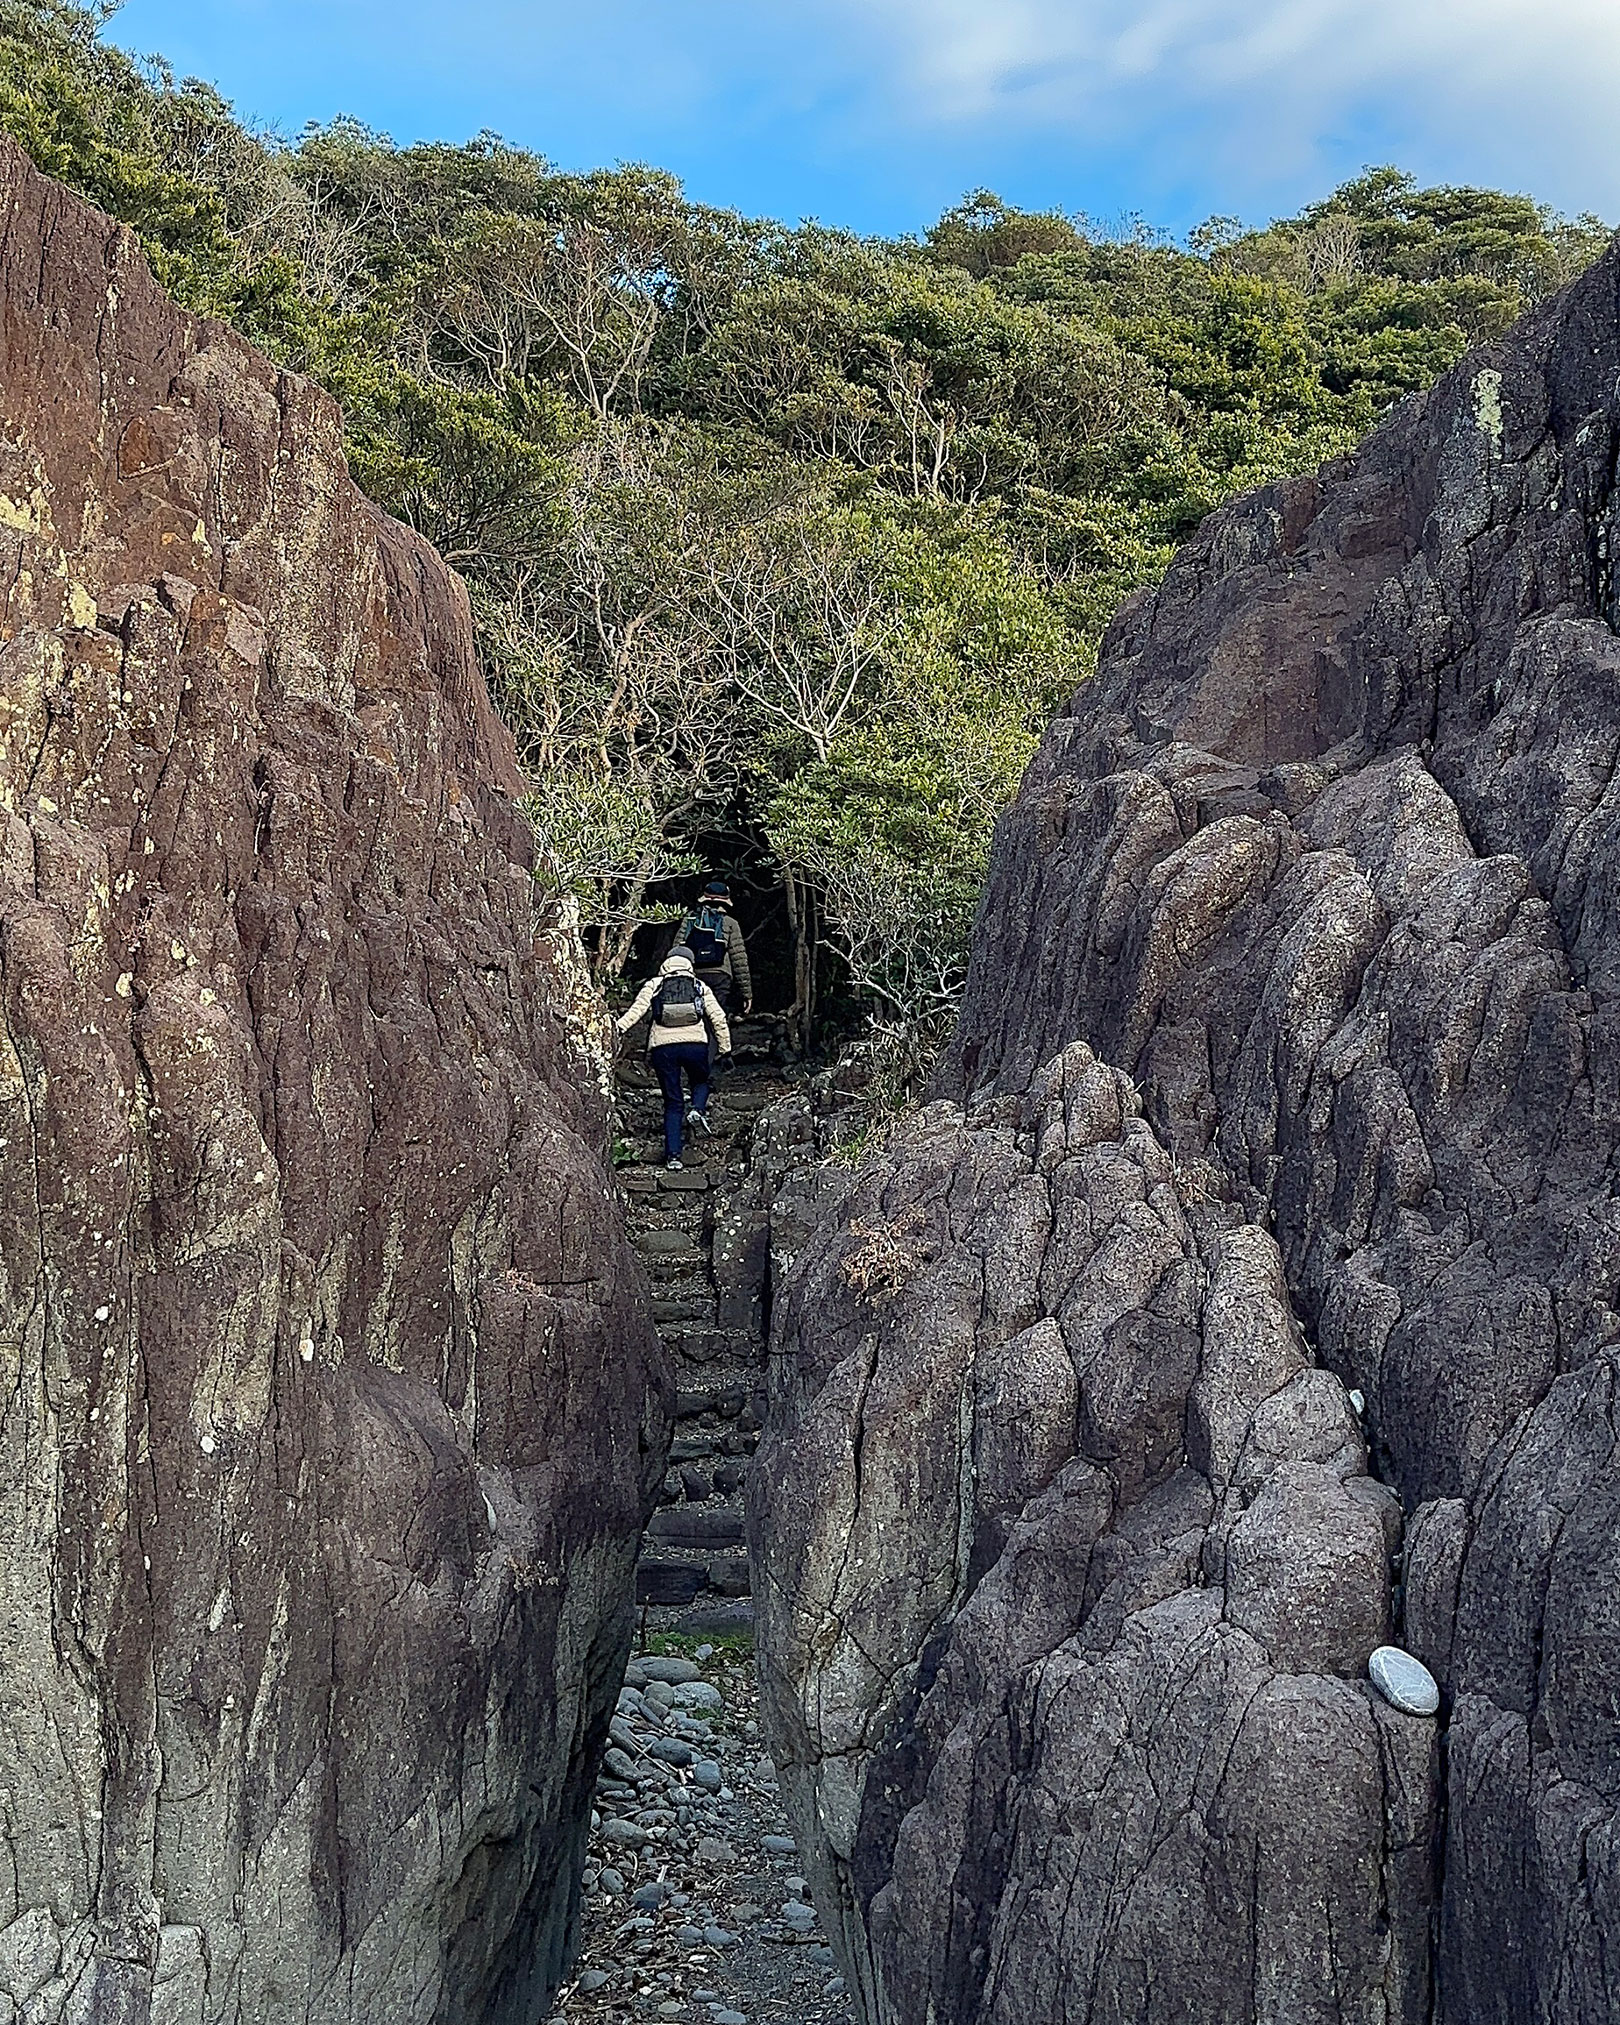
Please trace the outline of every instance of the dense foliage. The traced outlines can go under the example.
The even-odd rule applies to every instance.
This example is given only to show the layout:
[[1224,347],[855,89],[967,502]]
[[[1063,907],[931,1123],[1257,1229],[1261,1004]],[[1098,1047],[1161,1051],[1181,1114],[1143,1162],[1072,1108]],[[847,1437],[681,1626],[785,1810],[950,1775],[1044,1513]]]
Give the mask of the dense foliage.
[[347,121],[284,143],[248,132],[209,88],[130,61],[100,38],[108,14],[56,0],[0,0],[0,120],[41,165],[131,224],[180,300],[233,321],[279,359],[319,378],[344,402],[356,477],[431,538],[469,579],[496,685],[535,779],[534,814],[562,876],[583,896],[604,975],[716,834],[763,839],[779,863],[800,935],[800,994],[809,997],[823,937],[870,1004],[907,1023],[948,1007],[961,968],[991,829],[1052,706],[1086,673],[1108,617],[1214,504],[1255,483],[1314,466],[1594,257],[1605,237],[1596,220],[1563,221],[1526,199],[1467,189],[1421,190],[1393,169],[1373,170],[1301,215],[1256,233],[1216,219],[1182,248],[1145,229],[1108,233],[1060,213],[1026,214],[978,192],[916,242],[880,243],[810,225],[793,230],[690,204],[672,178],[643,168],[566,175],[497,139],[404,148]]

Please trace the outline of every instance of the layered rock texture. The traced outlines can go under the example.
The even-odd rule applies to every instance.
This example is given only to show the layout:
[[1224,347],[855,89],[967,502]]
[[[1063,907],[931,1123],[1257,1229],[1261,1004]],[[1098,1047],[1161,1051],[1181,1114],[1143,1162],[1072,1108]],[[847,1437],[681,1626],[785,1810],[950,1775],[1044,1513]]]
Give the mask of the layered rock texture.
[[[870,2025],[1065,2025],[1166,2020],[1591,2025],[1620,2015],[1620,1206],[1620,911],[1620,252],[1390,421],[1350,460],[1220,512],[1110,632],[1100,673],[1051,731],[999,836],[966,1006],[938,1103],[851,1189],[778,1298],[773,1416],[756,1472],[757,1585],[774,1740]],[[1388,1636],[1425,1659],[1443,1688],[1438,1720],[1396,1714],[1365,1681],[1369,1651]]]
[[113,2025],[536,2020],[570,1939],[591,1788],[628,1641],[636,1537],[662,1473],[670,1410],[645,1296],[604,1168],[605,1108],[569,939],[537,913],[511,753],[477,671],[464,593],[428,547],[369,507],[346,477],[336,409],[223,329],[179,314],[154,285],[129,234],[34,173],[9,146],[0,157],[0,2017]]

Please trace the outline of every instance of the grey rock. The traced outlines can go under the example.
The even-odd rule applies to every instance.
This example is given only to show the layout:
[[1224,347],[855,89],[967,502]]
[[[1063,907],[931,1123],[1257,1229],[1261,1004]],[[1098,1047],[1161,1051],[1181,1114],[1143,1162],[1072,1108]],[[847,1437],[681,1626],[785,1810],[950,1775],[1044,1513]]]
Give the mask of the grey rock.
[[648,1656],[638,1660],[637,1665],[646,1682],[656,1682],[665,1687],[673,1687],[697,1681],[702,1678],[701,1669],[692,1662],[678,1657]]
[[[772,1424],[750,1484],[767,1716],[789,1804],[864,2025],[934,2015],[938,2025],[1372,2016],[1396,2025],[1584,2025],[1616,2011],[1614,1847],[1620,1630],[1616,1152],[1620,1047],[1620,576],[1620,249],[1388,421],[1352,458],[1219,511],[1111,628],[1097,674],[1052,727],[997,838],[960,1025],[932,1105],[802,1236],[774,1305]],[[1372,1643],[1399,1634],[1445,1687],[1446,1744],[1357,1684]],[[1404,1571],[1399,1627],[1377,1564],[1395,1553]]]
[[719,1794],[723,1783],[723,1778],[720,1766],[712,1761],[699,1761],[692,1766],[693,1783],[711,1794]]
[[710,1682],[698,1681],[683,1684],[674,1690],[676,1702],[683,1709],[704,1709],[719,1711],[723,1708],[723,1699],[720,1690]]
[[685,1768],[694,1762],[694,1753],[690,1745],[676,1738],[657,1738],[648,1745],[649,1755],[675,1768]]
[[[1196,2013],[1265,2002],[1250,1979],[1289,1963],[1288,2016],[1427,1985],[1434,1796],[1432,1738],[1390,1746],[1359,1683],[1390,1618],[1390,1543],[1378,1506],[1358,1495],[1365,1455],[1340,1381],[1312,1366],[1271,1237],[1211,1215],[1142,1118],[1131,1082],[1076,1043],[1048,1067],[1006,1123],[971,1123],[949,1104],[928,1109],[857,1182],[825,1247],[811,1248],[778,1297],[780,1389],[750,1491],[760,1607],[762,1702],[799,1846],[863,2017],[996,2025],[1183,2016],[1211,1942],[1188,1906],[1220,1903],[1232,1990]],[[1151,1959],[1162,2014],[1130,1966]],[[1259,1860],[1276,1885],[1253,1890]]]
[[600,1871],[597,1882],[601,1891],[610,1896],[621,1896],[626,1888],[625,1878],[615,1867],[607,1866]]
[[716,1949],[729,1950],[740,1945],[740,1936],[730,1930],[716,1924],[705,1925],[702,1931],[702,1937],[705,1944]]

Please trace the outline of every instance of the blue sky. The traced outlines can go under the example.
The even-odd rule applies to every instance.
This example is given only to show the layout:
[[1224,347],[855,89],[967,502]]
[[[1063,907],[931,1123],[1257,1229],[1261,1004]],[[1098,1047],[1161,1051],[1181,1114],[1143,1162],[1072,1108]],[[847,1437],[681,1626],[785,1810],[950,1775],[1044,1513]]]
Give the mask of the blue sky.
[[1620,152],[1612,137],[1620,89],[1620,0],[752,0],[140,0],[129,0],[110,31],[118,42],[214,82],[246,116],[289,132],[349,112],[402,140],[465,137],[489,127],[569,168],[645,160],[678,172],[695,198],[760,214],[887,232],[918,231],[969,188],[989,185],[1014,202],[1113,217],[1132,210],[1178,232],[1217,212],[1256,222],[1295,209],[1368,163],[1395,160],[1428,180],[1474,181],[1527,191],[1562,208],[1620,219]]

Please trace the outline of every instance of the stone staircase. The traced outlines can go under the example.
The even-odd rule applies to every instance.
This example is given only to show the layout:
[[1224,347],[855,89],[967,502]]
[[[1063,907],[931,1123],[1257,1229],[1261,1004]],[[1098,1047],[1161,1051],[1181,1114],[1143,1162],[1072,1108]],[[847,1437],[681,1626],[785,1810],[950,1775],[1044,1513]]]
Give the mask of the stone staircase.
[[717,1632],[747,1627],[752,1618],[742,1500],[750,1461],[759,1438],[764,1337],[764,1260],[752,1258],[764,1229],[748,1204],[750,1147],[759,1118],[797,1085],[777,1022],[739,1019],[733,1026],[734,1053],[710,1099],[711,1136],[688,1133],[682,1172],[664,1171],[661,1098],[637,1031],[628,1044],[618,1072],[617,1180],[623,1193],[630,1234],[654,1284],[654,1318],[670,1356],[678,1390],[677,1421],[662,1501],[647,1530],[637,1574],[637,1597],[653,1626]]

